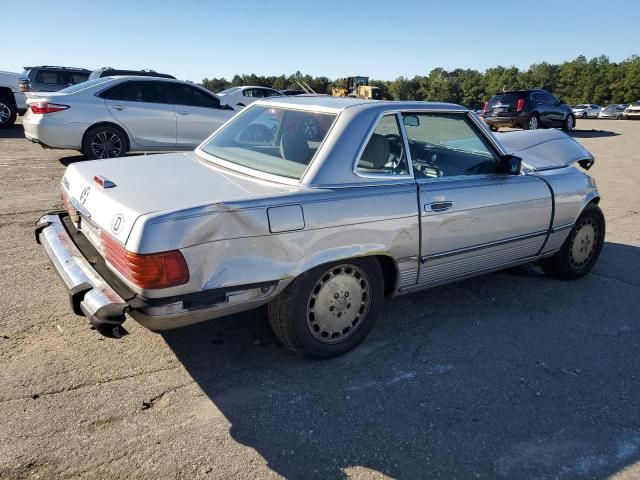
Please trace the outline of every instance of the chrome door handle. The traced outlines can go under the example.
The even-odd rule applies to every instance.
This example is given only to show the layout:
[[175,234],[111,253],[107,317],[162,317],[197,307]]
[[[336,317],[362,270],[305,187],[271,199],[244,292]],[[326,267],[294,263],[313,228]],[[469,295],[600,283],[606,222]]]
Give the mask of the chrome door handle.
[[180,114],[178,115],[182,115],[184,116],[189,114],[189,112],[187,111],[181,111],[176,113]]
[[121,105],[112,105],[112,108],[116,110],[121,111],[125,109],[125,107]]
[[440,212],[445,211],[449,209],[453,206],[453,202],[449,201],[441,201],[439,202],[435,202],[428,204],[424,204],[424,208],[426,212],[432,211],[430,212]]

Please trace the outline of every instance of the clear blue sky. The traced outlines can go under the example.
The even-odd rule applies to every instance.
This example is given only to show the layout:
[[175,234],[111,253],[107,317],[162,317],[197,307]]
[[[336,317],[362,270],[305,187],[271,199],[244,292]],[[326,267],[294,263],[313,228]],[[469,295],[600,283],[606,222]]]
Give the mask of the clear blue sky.
[[204,77],[230,77],[235,73],[255,73],[261,75],[291,74],[297,71],[334,78],[357,74],[383,79],[426,74],[434,67],[484,69],[500,64],[526,68],[532,63],[545,62],[556,63],[583,54],[589,58],[603,53],[616,62],[640,52],[640,1],[636,0],[501,2],[465,0],[435,2],[407,0],[279,1],[238,0],[234,1],[129,1],[2,0],[0,9],[3,27],[3,38],[0,44],[0,70],[21,71],[23,66],[44,64],[87,67],[150,68],[199,82]]

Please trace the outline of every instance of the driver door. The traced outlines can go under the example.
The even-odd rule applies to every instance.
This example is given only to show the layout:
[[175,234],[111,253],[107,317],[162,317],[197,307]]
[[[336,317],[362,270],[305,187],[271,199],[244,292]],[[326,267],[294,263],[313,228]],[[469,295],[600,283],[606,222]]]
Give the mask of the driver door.
[[551,194],[545,183],[537,177],[500,173],[499,157],[495,149],[466,113],[418,113],[405,116],[404,125],[409,144],[414,173],[418,187],[421,235],[419,278],[418,283],[424,285],[443,283],[487,270],[498,269],[516,261],[536,255],[543,245],[551,219]]

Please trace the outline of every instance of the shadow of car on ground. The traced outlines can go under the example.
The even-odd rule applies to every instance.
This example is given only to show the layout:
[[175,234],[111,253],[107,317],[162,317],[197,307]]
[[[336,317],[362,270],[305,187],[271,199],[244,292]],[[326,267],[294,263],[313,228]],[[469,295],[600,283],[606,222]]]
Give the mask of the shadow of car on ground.
[[24,138],[24,130],[22,124],[15,124],[11,127],[5,128],[0,128],[0,139],[7,139]]
[[594,138],[607,137],[618,136],[621,134],[616,132],[604,130],[594,130],[596,129],[586,130],[575,129],[566,133],[572,137],[577,138]]
[[567,282],[552,280],[529,268],[529,274],[497,273],[388,300],[370,336],[352,352],[332,360],[314,361],[297,357],[282,347],[271,333],[262,310],[162,333],[164,338],[201,389],[230,422],[232,438],[262,454],[271,468],[286,478],[345,478],[345,469],[361,466],[397,478],[605,478],[640,459],[640,326],[637,318],[639,278],[635,266],[640,265],[640,248],[607,242],[594,272],[579,281]]

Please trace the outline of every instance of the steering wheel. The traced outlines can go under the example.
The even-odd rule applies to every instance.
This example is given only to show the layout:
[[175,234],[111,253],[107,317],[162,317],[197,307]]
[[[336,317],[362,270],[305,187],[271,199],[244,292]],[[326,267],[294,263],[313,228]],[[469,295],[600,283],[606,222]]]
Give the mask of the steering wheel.
[[261,124],[255,123],[247,126],[241,133],[238,138],[240,142],[255,143],[265,143],[273,139],[273,132],[266,126]]
[[403,141],[400,135],[396,134],[386,134],[385,138],[389,143],[390,148],[391,152],[395,158],[392,162],[392,171],[395,173],[402,173],[404,169],[401,160],[403,155],[404,147]]

